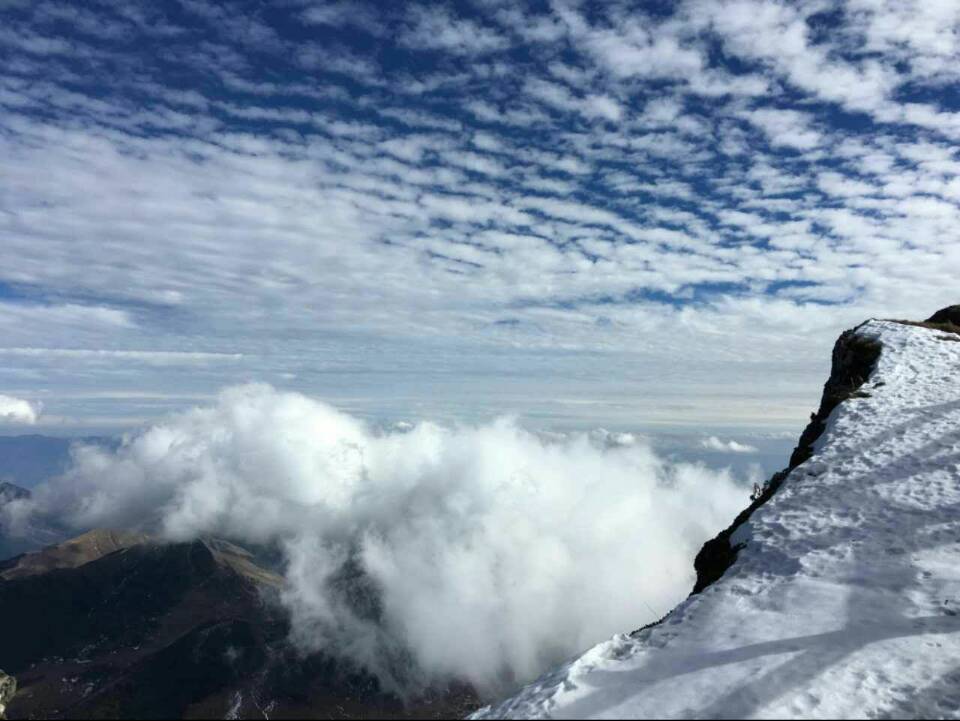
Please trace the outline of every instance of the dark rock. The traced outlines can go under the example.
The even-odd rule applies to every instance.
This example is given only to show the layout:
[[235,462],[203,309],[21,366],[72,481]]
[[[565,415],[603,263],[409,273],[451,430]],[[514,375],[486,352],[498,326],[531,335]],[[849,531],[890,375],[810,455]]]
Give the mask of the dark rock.
[[927,319],[926,323],[943,324],[949,324],[960,327],[960,305],[953,305],[940,310]]
[[703,546],[694,561],[697,577],[692,594],[699,593],[720,578],[735,560],[740,547],[731,545],[730,539],[735,531],[747,521],[755,510],[764,504],[775,494],[791,471],[813,455],[813,444],[823,434],[827,418],[840,403],[852,397],[863,397],[859,390],[869,377],[881,353],[881,345],[876,341],[858,336],[856,328],[843,332],[833,348],[831,375],[825,385],[819,409],[812,416],[791,456],[788,467],[774,475],[765,485],[759,496],[744,511],[740,513],[731,525]]
[[881,352],[880,342],[858,336],[855,329],[844,331],[833,348],[831,374],[824,388],[820,406],[801,435],[798,445],[791,455],[788,471],[803,463],[813,455],[813,444],[823,433],[827,418],[840,403],[856,395],[871,373]]

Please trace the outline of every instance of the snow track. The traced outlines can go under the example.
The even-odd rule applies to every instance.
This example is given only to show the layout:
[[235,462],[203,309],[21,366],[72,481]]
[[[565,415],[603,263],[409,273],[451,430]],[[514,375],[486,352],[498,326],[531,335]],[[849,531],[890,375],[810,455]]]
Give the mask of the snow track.
[[476,717],[630,718],[643,717],[807,717],[830,718],[939,717],[960,718],[960,341],[960,336],[887,321],[869,321],[856,332],[882,342],[881,357],[859,396],[845,401],[832,412],[812,458],[794,469],[776,495],[733,535],[733,542],[746,544],[722,579],[682,603],[660,624],[635,636],[618,635],[543,677],[503,703],[480,711]]

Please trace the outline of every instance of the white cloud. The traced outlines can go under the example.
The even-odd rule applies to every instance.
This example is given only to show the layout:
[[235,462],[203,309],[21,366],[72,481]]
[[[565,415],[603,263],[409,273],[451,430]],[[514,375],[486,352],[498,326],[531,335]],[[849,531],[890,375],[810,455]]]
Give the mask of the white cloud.
[[822,142],[822,135],[810,127],[811,119],[807,114],[793,110],[773,109],[756,109],[744,114],[746,118],[764,132],[774,147],[787,147],[799,150],[810,150],[819,146]]
[[711,436],[701,440],[700,445],[704,448],[713,451],[735,453],[758,453],[757,448],[748,444],[742,444],[734,440],[724,441],[715,436]]
[[[606,367],[645,367],[650,378],[682,364],[726,398],[731,415],[753,409],[753,424],[767,423],[760,400],[734,391],[744,365],[757,362],[742,335],[771,354],[770,377],[795,377],[789,408],[801,425],[796,393],[817,394],[829,343],[841,328],[872,314],[926,316],[954,293],[960,166],[950,134],[960,132],[959,115],[938,97],[957,81],[955,11],[942,3],[847,2],[829,33],[817,28],[819,3],[801,5],[761,0],[695,0],[663,18],[611,4],[552,3],[537,10],[498,3],[362,12],[350,3],[297,2],[278,8],[276,15],[309,24],[298,34],[264,16],[237,24],[203,3],[190,3],[194,15],[173,19],[142,7],[111,11],[104,36],[162,37],[169,55],[206,71],[235,97],[229,102],[208,94],[209,83],[171,89],[141,76],[154,61],[79,30],[62,45],[64,19],[92,26],[98,11],[37,4],[36,16],[0,34],[13,59],[0,74],[0,284],[0,343],[7,386],[47,392],[97,385],[209,393],[224,383],[288,373],[305,389],[337,389],[353,403],[413,405],[436,397],[415,374],[429,360],[434,375],[461,379],[440,402],[463,409],[493,395],[510,411],[520,402],[493,392],[506,377],[501,354],[513,356],[518,380],[512,396],[532,405],[565,394],[563,377],[590,377],[577,392],[594,401]],[[678,382],[676,404],[643,403],[643,412],[690,423],[718,407]],[[118,70],[115,93],[56,57],[70,48],[70,57],[96,57]],[[345,24],[374,34],[375,52],[350,49],[334,35]],[[381,379],[409,372],[401,399]],[[76,405],[57,411],[71,417],[94,411]],[[289,72],[265,75],[259,69],[287,63]],[[701,358],[729,364],[722,371],[696,362]],[[625,412],[608,396],[605,413]],[[644,394],[656,385],[632,379]],[[117,418],[129,409],[97,410]]]
[[113,361],[131,362],[161,365],[173,365],[233,361],[241,360],[245,355],[237,353],[159,351],[45,348],[13,347],[11,348],[0,348],[0,356],[10,356],[32,358],[68,359],[72,361],[88,361],[92,362]]
[[409,30],[401,36],[401,43],[413,49],[439,50],[468,55],[478,55],[505,49],[509,44],[508,39],[492,28],[478,23],[472,20],[455,16],[440,6],[426,7],[412,5],[409,12],[411,23]]
[[23,399],[5,395],[0,395],[0,423],[18,424],[31,425],[35,424],[39,415],[39,405],[31,403]]
[[[293,614],[295,640],[309,648],[338,649],[377,671],[385,681],[407,685],[459,677],[490,691],[506,682],[529,679],[552,664],[614,632],[640,624],[672,606],[690,590],[693,554],[744,504],[744,491],[723,472],[709,472],[698,466],[668,465],[631,434],[561,435],[549,440],[524,431],[509,420],[452,429],[424,423],[376,434],[355,419],[301,395],[276,392],[266,386],[244,386],[226,390],[215,405],[174,416],[127,440],[115,453],[94,446],[78,449],[65,476],[35,490],[35,505],[6,512],[8,532],[30,512],[51,513],[80,528],[98,526],[147,528],[176,541],[214,534],[256,543],[276,542],[284,549],[287,563],[284,602]],[[384,623],[377,625],[340,597],[331,578],[349,557],[359,564],[380,592]],[[394,656],[398,647],[411,650],[414,667]]]
[[623,108],[616,100],[608,96],[596,95],[591,95],[584,99],[583,112],[589,116],[598,117],[615,122],[619,121],[623,115]]

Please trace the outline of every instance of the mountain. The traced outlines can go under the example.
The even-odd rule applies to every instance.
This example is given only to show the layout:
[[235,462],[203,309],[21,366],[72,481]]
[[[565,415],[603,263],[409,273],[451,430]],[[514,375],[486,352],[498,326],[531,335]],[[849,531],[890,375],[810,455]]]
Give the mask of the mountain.
[[730,527],[704,546],[696,561],[697,581],[693,594],[658,623],[604,642],[540,678],[511,698],[475,714],[474,718],[848,718],[957,717],[960,712],[960,463],[960,307],[954,306],[921,323],[873,320],[843,334],[835,346],[832,372],[821,403],[785,470],[773,477],[759,498]]
[[210,539],[187,543],[159,544],[143,536],[98,530],[61,544],[0,564],[0,618],[4,619],[0,652],[0,667],[17,679],[19,690],[7,709],[8,718],[128,718],[353,717],[431,717],[465,713],[478,705],[468,689],[443,689],[421,698],[403,701],[381,690],[375,678],[337,657],[321,654],[304,657],[288,644],[289,621],[276,598],[283,580],[247,550],[222,540]]
[[146,535],[102,530],[97,529],[62,543],[49,546],[38,551],[23,553],[0,563],[0,581],[39,575],[56,569],[75,568],[125,548],[150,541]]

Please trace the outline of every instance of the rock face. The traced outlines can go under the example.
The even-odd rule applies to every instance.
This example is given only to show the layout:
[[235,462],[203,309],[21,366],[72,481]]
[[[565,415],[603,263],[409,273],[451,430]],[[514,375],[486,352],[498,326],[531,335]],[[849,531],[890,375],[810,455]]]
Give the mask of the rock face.
[[428,698],[403,701],[382,691],[375,677],[337,658],[319,653],[305,658],[288,644],[289,620],[276,599],[283,580],[245,549],[225,541],[213,539],[162,545],[139,536],[100,530],[7,563],[0,577],[0,617],[17,621],[5,625],[0,650],[0,667],[18,676],[20,691],[7,711],[9,718],[217,718],[331,716],[384,717],[464,715],[478,704],[467,689],[442,689]]
[[881,347],[878,342],[857,333],[859,327],[842,333],[833,349],[831,374],[825,385],[820,405],[808,424],[791,456],[788,467],[774,475],[767,483],[759,497],[735,519],[730,526],[705,544],[693,562],[698,576],[692,593],[699,593],[722,576],[736,558],[739,547],[731,542],[731,537],[750,517],[755,510],[766,503],[777,491],[790,472],[813,456],[813,446],[823,433],[828,417],[841,402],[857,395],[873,369],[880,355]]
[[6,707],[13,698],[16,693],[17,687],[17,683],[15,679],[0,670],[0,719],[6,719],[5,713]]
[[960,305],[953,305],[938,311],[926,320],[927,323],[942,324],[949,324],[960,328]]

